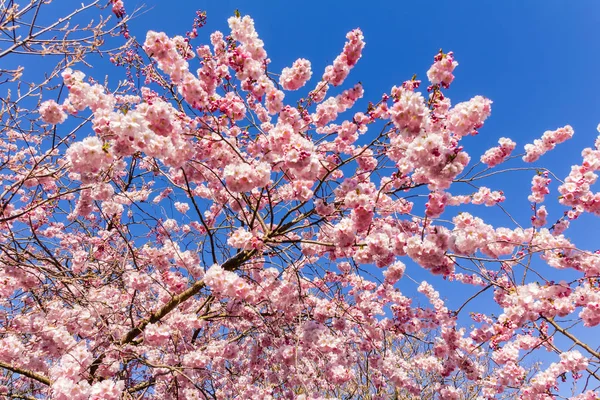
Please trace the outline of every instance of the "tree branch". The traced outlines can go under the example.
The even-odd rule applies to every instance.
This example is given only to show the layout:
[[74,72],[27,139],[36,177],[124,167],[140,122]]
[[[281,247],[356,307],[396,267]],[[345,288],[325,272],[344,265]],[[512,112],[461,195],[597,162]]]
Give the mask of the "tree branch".
[[545,321],[552,325],[556,330],[564,335],[573,341],[577,345],[581,347],[595,357],[600,360],[600,353],[594,350],[589,346],[578,339],[566,330],[559,325],[552,319],[546,318],[547,317],[542,317]]
[[[147,319],[143,321],[136,327],[127,332],[120,342],[122,346],[131,342],[142,333],[146,326],[151,323],[155,323],[159,321],[173,310],[179,305],[198,293],[205,287],[204,281],[198,281],[185,291],[174,297],[162,307]],[[235,271],[246,261],[256,254],[256,250],[250,250],[241,252],[230,258],[222,264],[222,269],[229,271]]]
[[27,377],[49,386],[50,386],[52,382],[49,378],[37,373],[30,370],[20,368],[1,362],[0,363],[0,367],[13,372]]

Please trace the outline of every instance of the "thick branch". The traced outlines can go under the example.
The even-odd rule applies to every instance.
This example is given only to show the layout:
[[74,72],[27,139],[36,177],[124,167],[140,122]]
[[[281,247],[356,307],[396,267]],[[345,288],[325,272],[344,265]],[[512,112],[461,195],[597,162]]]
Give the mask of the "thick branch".
[[12,366],[6,363],[0,362],[0,367],[13,372],[27,377],[35,380],[48,386],[52,383],[50,379],[42,375],[36,373],[32,371]]
[[150,387],[155,384],[155,378],[151,378],[149,381],[141,383],[132,387],[126,390],[130,393],[134,393],[145,389]]
[[[142,333],[146,326],[151,323],[155,323],[159,321],[172,311],[179,305],[198,293],[205,287],[204,281],[198,281],[185,291],[173,297],[172,300],[167,303],[147,319],[143,321],[136,327],[130,330],[122,339],[120,343],[123,345],[130,343],[138,336]],[[246,261],[256,254],[256,250],[255,250],[241,252],[232,257],[222,264],[222,269],[229,271],[235,271]]]
[[541,317],[546,321],[553,326],[556,330],[564,335],[573,341],[577,345],[581,347],[598,359],[600,359],[600,353],[594,350],[589,346],[578,339],[566,330],[559,325],[552,319],[547,318],[545,317]]

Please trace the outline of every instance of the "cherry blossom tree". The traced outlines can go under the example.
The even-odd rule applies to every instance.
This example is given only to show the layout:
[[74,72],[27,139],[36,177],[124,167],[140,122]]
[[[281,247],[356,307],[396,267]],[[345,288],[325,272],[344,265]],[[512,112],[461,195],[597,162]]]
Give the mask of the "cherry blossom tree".
[[[327,399],[491,399],[495,398],[552,399],[561,396],[590,400],[599,397],[599,345],[581,340],[600,324],[600,255],[573,244],[568,235],[571,220],[600,215],[600,194],[592,191],[600,164],[600,137],[584,150],[566,178],[555,176],[538,159],[575,134],[569,125],[544,133],[530,145],[504,138],[475,160],[461,139],[478,133],[491,113],[492,101],[479,95],[453,105],[447,95],[458,64],[452,52],[436,52],[425,84],[416,76],[372,97],[366,108],[357,104],[364,95],[362,84],[348,81],[350,72],[360,59],[366,42],[359,28],[340,38],[341,52],[323,72],[313,71],[310,60],[300,58],[281,71],[274,71],[252,19],[237,12],[228,19],[229,33],[212,32],[209,43],[196,43],[207,16],[199,11],[188,34],[172,37],[150,30],[142,42],[130,36],[124,3],[113,0],[104,11],[96,0],[42,28],[36,21],[49,4],[40,0],[21,7],[12,1],[2,2],[0,25],[13,39],[2,42],[0,57],[17,64],[23,55],[57,56],[57,62],[37,84],[22,82],[23,68],[4,69],[1,137],[0,290],[0,394],[6,398],[103,399]],[[498,227],[485,219],[486,211],[508,202],[500,188],[487,187],[491,178],[515,172],[531,176],[531,188],[522,193],[533,206],[527,226],[513,219]],[[80,70],[104,53],[125,78],[117,86]],[[442,278],[468,299],[458,308],[451,308],[433,283]],[[408,296],[401,285],[418,269],[431,279],[416,283],[420,297]],[[105,16],[96,24],[74,26],[70,20],[83,19],[91,9]],[[565,214],[551,215],[545,207],[551,196],[558,197]],[[469,312],[474,302],[487,302],[490,312]],[[558,282],[547,277],[556,271],[566,278]]]

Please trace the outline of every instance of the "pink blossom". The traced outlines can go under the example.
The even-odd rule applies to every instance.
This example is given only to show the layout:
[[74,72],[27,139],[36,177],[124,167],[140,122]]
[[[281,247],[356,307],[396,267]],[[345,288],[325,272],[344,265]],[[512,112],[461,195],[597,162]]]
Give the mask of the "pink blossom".
[[[312,78],[311,64],[302,58],[283,70],[278,83],[273,78],[270,59],[250,17],[236,15],[228,20],[232,34],[212,33],[209,45],[191,45],[206,17],[200,11],[186,37],[148,31],[143,48],[150,62],[129,42],[113,60],[143,78],[139,82],[102,85],[67,67],[61,76],[69,95],[61,106],[52,100],[41,103],[38,118],[45,124],[62,122],[68,113],[81,113],[82,126],[93,133],[37,131],[15,125],[0,139],[3,166],[0,217],[0,318],[7,326],[0,339],[0,367],[11,376],[0,384],[0,395],[58,399],[195,398],[211,397],[253,399],[357,397],[379,400],[395,397],[459,399],[474,393],[487,400],[504,394],[530,400],[549,399],[563,380],[578,380],[597,359],[572,350],[549,356],[549,367],[532,377],[530,362],[540,350],[567,350],[559,339],[574,320],[583,330],[600,325],[600,252],[581,249],[563,233],[573,219],[600,212],[600,194],[593,191],[600,168],[600,136],[559,186],[558,220],[552,225],[543,201],[550,198],[549,171],[536,174],[528,197],[533,215],[531,227],[521,228],[501,206],[510,193],[492,189],[504,172],[488,170],[509,159],[516,143],[505,137],[480,157],[485,166],[468,167],[470,140],[461,140],[481,127],[491,111],[491,101],[480,96],[454,106],[443,90],[454,82],[454,54],[438,54],[427,74],[432,83],[426,95],[416,92],[422,82],[414,77],[361,105],[365,91],[361,83],[338,89],[362,54],[364,43],[360,29],[349,32],[343,52],[327,67],[320,81],[290,102],[283,91],[301,89]],[[526,149],[531,159],[573,134],[569,126],[547,134]],[[441,275],[435,284],[419,283],[417,298],[408,295],[415,276]],[[408,278],[406,258],[426,270]],[[493,313],[481,305],[494,302],[499,312]]]
[[576,350],[571,350],[573,351],[563,352],[560,356],[560,363],[566,370],[574,372],[578,372],[587,368],[588,361],[580,352]]
[[111,153],[104,145],[101,140],[96,137],[87,137],[81,142],[74,143],[66,152],[66,156],[70,163],[72,171],[81,174],[82,181],[87,182],[91,180],[104,168],[108,167],[113,160]]
[[360,58],[365,44],[361,29],[354,29],[346,35],[347,41],[341,54],[334,60],[333,64],[326,67],[322,80],[336,86],[341,85],[348,75],[350,70],[357,62]]
[[596,181],[598,176],[594,171],[600,170],[600,150],[595,150],[587,148],[582,151],[583,161],[581,165],[572,165],[570,173],[558,189],[561,194],[559,199],[560,203],[572,207],[572,209],[569,213],[569,218],[574,219],[584,211],[600,215],[600,193],[593,193],[590,188]]
[[121,380],[117,381],[109,380],[102,380],[104,381],[95,383],[91,386],[90,393],[90,400],[116,400],[122,398],[123,390],[124,392],[125,382]]
[[548,186],[551,180],[548,178],[548,174],[549,173],[545,172],[541,174],[539,173],[533,177],[532,182],[531,195],[528,196],[528,200],[531,202],[539,203],[543,202],[546,195],[550,193]]
[[499,146],[487,150],[481,158],[481,162],[487,164],[490,168],[502,163],[508,158],[516,146],[515,142],[508,138],[500,138],[498,142]]
[[43,121],[49,124],[55,125],[63,123],[66,119],[67,115],[60,106],[53,100],[47,100],[40,105],[39,112]]
[[385,281],[390,284],[393,284],[400,280],[404,274],[406,268],[403,262],[397,261],[390,265],[384,272]]
[[313,120],[315,120],[315,124],[320,127],[324,126],[328,123],[335,120],[338,115],[338,106],[336,98],[331,97],[317,106],[316,112],[313,116]]
[[283,69],[280,77],[279,82],[285,90],[297,90],[304,86],[311,77],[312,75],[311,66],[310,61],[300,58],[294,62],[291,68],[287,67]]
[[438,242],[436,235],[432,234],[426,236],[424,240],[417,236],[412,236],[407,240],[406,249],[406,253],[416,262],[423,267],[429,269],[432,273],[437,274],[447,275],[453,272],[453,264],[449,258],[445,254],[447,243],[446,244]]
[[440,399],[445,400],[458,400],[462,398],[462,391],[459,389],[454,387],[448,386],[444,386],[440,391]]
[[567,125],[554,131],[545,131],[541,139],[536,139],[533,144],[526,144],[525,147],[526,155],[522,158],[526,162],[533,162],[539,159],[540,156],[555,148],[556,145],[570,139],[574,133],[573,128],[569,125]]
[[544,226],[547,222],[547,216],[548,214],[546,210],[545,206],[540,206],[536,211],[535,215],[531,218],[533,227],[539,227],[537,228]]
[[238,228],[228,239],[228,244],[234,248],[245,249],[252,249],[252,240],[254,236],[252,233],[242,228]]
[[575,396],[570,397],[570,400],[597,400],[599,394],[595,391],[589,390],[585,392]]
[[174,206],[180,213],[184,214],[190,209],[189,204],[181,202],[176,202],[175,201]]
[[223,173],[228,189],[234,192],[246,192],[256,188],[264,186],[268,184],[271,170],[268,164],[263,162],[258,162],[253,165],[248,163],[230,164],[225,167]]
[[90,384],[85,380],[81,380],[79,383],[65,377],[58,377],[52,384],[52,398],[59,400],[85,400],[89,399],[90,393]]
[[124,4],[122,0],[112,0],[112,4],[113,4],[112,8],[112,12],[114,13],[117,18],[123,18],[125,15],[125,11]]
[[353,225],[352,220],[348,218],[344,218],[335,226],[334,231],[334,238],[335,244],[341,247],[346,247],[351,246],[354,242],[355,238],[353,232]]
[[481,128],[484,122],[491,113],[491,105],[492,101],[481,96],[476,96],[467,102],[459,103],[449,110],[447,120],[447,128],[460,138],[466,135],[472,135],[477,133],[477,129]]
[[309,95],[312,100],[317,104],[323,101],[325,98],[327,94],[329,88],[329,84],[325,81],[320,81],[317,85],[315,89],[311,91]]
[[273,87],[271,87],[266,94],[265,102],[265,106],[270,114],[275,114],[279,112],[283,109],[283,100],[285,95],[282,91],[278,90]]
[[584,326],[591,327],[596,326],[600,324],[600,299],[595,299],[595,301],[591,301],[587,303],[579,314],[579,317],[581,317],[584,323]]
[[151,323],[146,326],[144,333],[144,337],[145,341],[148,345],[157,346],[165,345],[171,336],[170,327],[164,324],[155,324]]
[[500,203],[505,201],[505,197],[503,191],[492,191],[486,187],[480,187],[478,191],[472,195],[471,203],[476,205],[483,204],[487,206],[492,206]]
[[413,92],[408,90],[400,89],[397,100],[391,108],[390,113],[391,120],[398,129],[405,130],[411,135],[415,135],[421,132],[421,130],[426,128],[428,121],[427,117],[429,113],[423,97],[420,93]]
[[208,286],[212,288],[214,292],[222,296],[241,299],[245,299],[251,295],[251,288],[243,279],[233,272],[224,270],[221,266],[215,264],[210,268],[209,268],[204,277],[204,280]]
[[434,64],[432,66],[427,72],[427,76],[432,84],[440,84],[447,89],[454,79],[454,75],[452,73],[458,64],[453,57],[453,52],[450,52],[446,54],[440,54],[436,55]]
[[364,93],[363,89],[362,84],[358,83],[353,88],[343,91],[340,95],[336,96],[337,107],[337,111],[340,113],[352,108],[357,100],[363,97]]
[[428,201],[426,204],[426,215],[431,218],[436,218],[440,216],[443,212],[447,201],[447,194],[443,192],[430,192]]

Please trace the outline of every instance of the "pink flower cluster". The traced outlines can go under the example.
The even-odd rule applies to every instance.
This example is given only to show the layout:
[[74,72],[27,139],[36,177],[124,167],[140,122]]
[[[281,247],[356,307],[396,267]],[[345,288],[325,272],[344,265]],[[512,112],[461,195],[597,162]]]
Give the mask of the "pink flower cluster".
[[541,139],[536,139],[533,144],[526,144],[525,147],[526,155],[522,158],[526,162],[533,162],[539,159],[540,156],[555,148],[556,145],[570,139],[574,133],[573,128],[569,125],[567,125],[554,131],[545,131]]
[[485,224],[483,220],[468,213],[464,212],[453,218],[454,226],[449,242],[449,246],[456,254],[467,255],[472,255],[478,250],[488,253],[493,253],[490,246],[494,246],[495,233],[491,225]]
[[385,278],[385,282],[389,284],[393,284],[400,280],[404,274],[406,268],[405,264],[400,261],[397,261],[387,267],[383,274]]
[[269,183],[271,170],[269,164],[262,162],[249,163],[243,162],[235,164],[228,164],[223,171],[223,175],[228,189],[238,193],[251,191],[253,189],[265,186]]
[[215,264],[207,270],[204,276],[204,283],[212,289],[214,293],[226,297],[230,297],[236,299],[245,299],[251,295],[251,286],[246,283],[244,279],[233,272],[224,270],[221,266]]
[[505,201],[505,197],[503,191],[492,191],[486,187],[480,187],[478,191],[471,196],[471,203],[477,205],[483,204],[489,207],[500,203]]
[[190,209],[189,204],[180,202],[176,202],[175,201],[174,206],[176,209],[178,211],[183,214],[184,214]]
[[549,190],[548,186],[551,181],[548,177],[548,172],[545,172],[536,174],[533,178],[532,181],[531,195],[527,196],[530,202],[541,203],[544,201],[546,195],[549,194]]
[[563,184],[559,186],[558,190],[561,194],[560,203],[574,208],[573,219],[584,211],[600,215],[600,192],[595,193],[591,191],[591,186],[597,181],[598,175],[594,172],[600,170],[600,148],[593,149],[591,148],[585,148],[582,153],[583,161],[581,165],[575,165],[571,167],[571,172],[565,179]]
[[125,15],[125,9],[124,4],[122,0],[111,0],[112,2],[112,11],[118,19],[119,18],[123,18]]
[[312,76],[311,65],[310,61],[301,58],[294,62],[291,68],[287,67],[283,69],[280,77],[279,82],[285,90],[297,90],[304,86],[311,77]]
[[522,390],[522,399],[527,400],[552,399],[548,394],[550,390],[558,387],[558,378],[567,372],[571,372],[576,373],[585,369],[588,364],[588,360],[584,357],[577,350],[561,353],[560,362],[551,364],[546,370],[540,372],[533,377],[530,384]]
[[[1,143],[17,161],[2,178],[7,197],[17,199],[3,209],[0,241],[12,241],[15,223],[26,239],[27,264],[7,247],[0,274],[0,289],[11,331],[0,339],[0,361],[47,376],[51,387],[43,392],[39,381],[28,394],[61,398],[121,398],[135,386],[144,388],[135,396],[165,398],[206,396],[199,388],[210,387],[212,397],[260,399],[291,398],[321,399],[325,393],[379,399],[402,396],[460,399],[475,385],[482,399],[491,399],[508,388],[531,400],[550,396],[560,374],[581,371],[590,361],[577,352],[562,352],[560,361],[528,382],[523,354],[553,343],[550,323],[579,318],[582,326],[600,325],[599,254],[578,250],[561,232],[569,225],[566,219],[547,229],[547,208],[535,204],[531,228],[496,227],[462,209],[450,222],[439,219],[449,205],[495,206],[505,200],[504,193],[478,184],[485,174],[469,171],[457,179],[470,160],[460,141],[481,127],[491,111],[491,101],[479,96],[453,107],[441,91],[454,81],[454,54],[438,54],[427,74],[432,83],[428,98],[417,92],[420,81],[410,80],[364,110],[338,121],[365,94],[360,83],[327,98],[328,87],[341,85],[361,55],[364,43],[360,29],[349,32],[343,52],[328,66],[318,87],[296,106],[285,104],[285,97],[267,68],[269,61],[250,17],[230,17],[231,36],[213,33],[210,46],[197,47],[195,56],[186,38],[149,31],[144,47],[154,62],[145,71],[148,82],[170,93],[142,87],[140,96],[112,95],[100,85],[85,82],[83,73],[66,69],[62,77],[70,92],[66,103],[43,102],[39,112],[46,123],[59,123],[68,114],[90,109],[95,136],[71,144],[58,171],[47,166],[49,157],[19,152],[16,142]],[[502,309],[500,316],[473,314],[477,329],[459,328],[463,307],[450,309],[432,285],[424,282],[417,287],[432,306],[414,304],[396,285],[406,273],[405,257],[458,286],[471,285],[482,296],[489,295]],[[559,190],[573,217],[585,211],[600,212],[600,195],[590,192],[600,166],[600,137],[594,149],[585,149],[582,165],[575,166]],[[533,272],[519,287],[514,275],[535,266],[530,257],[538,258],[549,267],[580,274],[568,283],[536,282]],[[298,90],[311,79],[311,62],[300,58],[283,70],[278,82],[284,90]],[[505,161],[516,147],[512,139],[501,138],[497,147],[487,150],[480,160],[491,168]],[[533,178],[530,202],[541,203],[548,192],[548,173]],[[474,194],[450,195],[450,187],[466,182],[480,186]],[[365,264],[382,268],[383,282],[369,281],[363,271]],[[539,148],[550,148],[569,133],[544,134]],[[429,195],[420,216],[413,215],[413,199],[424,193]],[[73,195],[67,177],[89,184]],[[369,365],[368,384],[357,386],[359,371]],[[359,137],[381,123],[385,129],[359,142]],[[401,354],[406,344],[417,354],[410,360]],[[193,74],[188,68],[196,56],[201,67]],[[457,388],[450,383],[454,375],[466,386]],[[16,385],[34,381],[15,375]],[[206,256],[215,260],[205,273]],[[467,290],[460,296],[472,307]],[[59,286],[38,285],[60,279]],[[192,206],[199,215],[186,215]],[[55,222],[63,214],[66,224]]]
[[458,62],[454,61],[453,52],[450,52],[446,54],[441,53],[435,56],[434,63],[431,67],[427,72],[427,76],[429,80],[432,84],[440,84],[443,88],[448,88],[454,79],[453,70],[458,66]]
[[487,164],[490,168],[502,163],[508,158],[516,146],[515,142],[508,138],[503,138],[498,139],[499,146],[497,146],[487,150],[481,157],[481,162]]
[[82,182],[86,183],[93,181],[100,171],[110,165],[113,161],[113,157],[108,149],[106,149],[100,139],[96,137],[87,137],[81,142],[74,143],[66,152],[66,156],[70,163],[72,171],[80,174]]
[[47,100],[40,105],[39,112],[43,121],[49,124],[55,125],[63,123],[67,119],[67,114],[63,111],[62,107],[53,100]]
[[438,227],[434,231],[430,231],[423,239],[416,235],[407,239],[405,249],[407,255],[421,266],[429,270],[434,274],[448,275],[454,271],[454,265],[450,258],[446,256],[445,252],[448,248],[450,235],[446,229]]
[[339,113],[343,112],[354,105],[355,101],[362,97],[364,92],[361,84],[357,84],[353,89],[346,90],[336,97],[331,97],[326,100],[317,106],[316,111],[312,116],[315,124],[318,128],[323,127],[330,122],[335,120]]
[[52,398],[58,400],[118,400],[122,397],[126,382],[122,381],[104,380],[91,385],[85,380],[81,380],[77,382],[65,377],[60,377],[52,383]]
[[542,206],[536,209],[535,215],[531,217],[532,224],[533,226],[538,228],[544,226],[547,222],[547,218],[548,214],[546,209],[545,206]]
[[182,53],[182,46],[184,46],[184,39],[179,36],[171,39],[163,32],[148,31],[144,45],[144,49],[149,55],[157,60],[159,68],[169,75],[177,83],[183,80],[184,75],[188,68],[186,60]]
[[[296,179],[309,181],[314,179],[321,173],[322,169],[319,156],[316,151],[314,143],[299,133],[295,132],[293,127],[286,123],[278,123],[269,133],[266,139],[265,148],[269,148],[270,152],[266,154],[266,159],[270,161],[274,165],[278,164],[285,167]],[[305,182],[304,186],[308,186]]]
[[363,48],[365,44],[363,35],[361,29],[354,29],[346,35],[347,41],[341,54],[334,60],[333,65],[327,66],[323,75],[322,80],[334,86],[338,86],[342,84],[348,75],[350,70],[357,62],[361,57]]
[[194,56],[185,38],[177,36],[172,39],[168,37],[165,33],[160,32],[149,31],[144,42],[144,49],[153,59],[157,60],[158,67],[168,75],[178,88],[178,90],[192,107],[201,109],[207,106],[209,101],[210,96],[214,96],[215,82],[219,79],[219,75],[214,69],[213,63],[206,63],[203,69],[199,75],[200,79],[190,72],[187,60]]
[[83,110],[88,107],[95,112],[101,112],[104,110],[111,110],[115,107],[116,99],[113,95],[107,94],[103,86],[99,84],[90,84],[83,81],[85,74],[80,71],[74,71],[70,68],[66,68],[61,74],[63,80],[69,91],[69,95],[67,99],[63,104],[63,109],[69,113],[74,114],[78,111]]
[[440,216],[443,212],[445,208],[446,204],[448,200],[448,196],[446,193],[437,191],[435,192],[431,192],[428,197],[428,200],[426,204],[426,215],[431,218],[436,218]]
[[228,239],[227,243],[233,248],[248,250],[255,248],[259,246],[259,239],[252,233],[243,228],[239,228],[234,231]]
[[460,103],[453,107],[448,113],[446,122],[447,128],[459,137],[476,134],[478,129],[482,127],[484,122],[491,113],[491,100],[485,98],[481,96],[476,96],[469,101]]
[[248,16],[242,17],[230,17],[228,20],[232,38],[240,43],[240,44],[230,56],[230,65],[234,68],[239,79],[242,80],[250,78],[258,81],[264,74],[264,61],[266,58],[266,53],[264,49],[264,42],[259,38],[254,26],[254,21]]
[[429,114],[429,110],[421,93],[415,92],[401,88],[399,88],[396,100],[390,111],[390,116],[392,121],[397,128],[408,133],[413,136],[418,134],[427,127],[427,117]]

